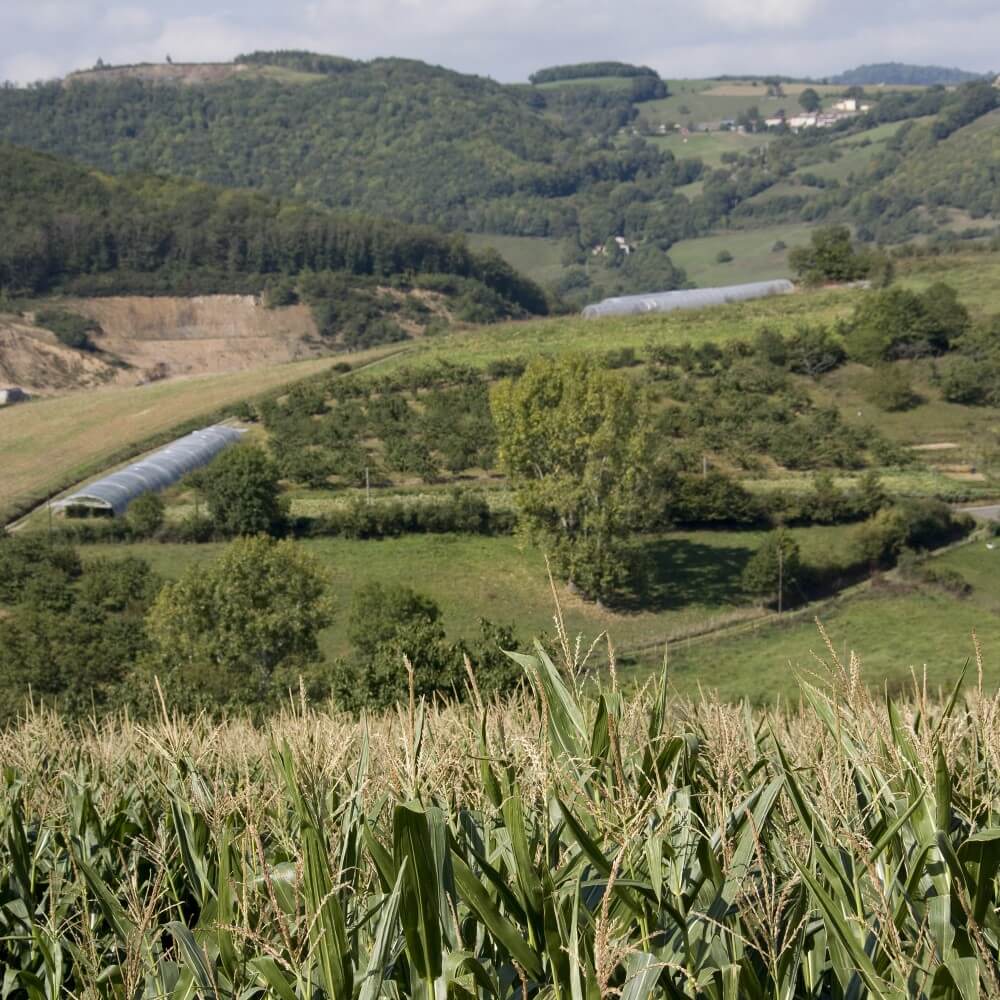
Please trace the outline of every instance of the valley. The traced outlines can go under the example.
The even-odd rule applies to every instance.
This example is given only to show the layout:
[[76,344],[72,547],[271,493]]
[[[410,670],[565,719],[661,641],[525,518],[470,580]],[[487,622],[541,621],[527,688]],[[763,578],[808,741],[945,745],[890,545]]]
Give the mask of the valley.
[[[0,999],[20,1000],[975,1000],[1000,994],[1000,140],[1000,78],[945,67],[875,61],[832,75],[833,58],[878,59],[890,51],[971,52],[996,19],[972,5],[879,21],[880,12],[731,4],[655,12],[671,41],[641,40],[661,63],[566,62],[566,53],[611,49],[613,11],[579,2],[543,11],[308,5],[157,10],[142,0],[123,8],[44,4],[0,10],[0,61],[24,74],[93,48],[116,58],[0,93]],[[444,44],[470,73],[407,57],[369,57],[401,37],[430,61]],[[519,81],[478,74],[523,63],[544,42],[544,65]],[[271,46],[332,38],[353,58]],[[779,60],[804,70],[809,76],[743,73]]]

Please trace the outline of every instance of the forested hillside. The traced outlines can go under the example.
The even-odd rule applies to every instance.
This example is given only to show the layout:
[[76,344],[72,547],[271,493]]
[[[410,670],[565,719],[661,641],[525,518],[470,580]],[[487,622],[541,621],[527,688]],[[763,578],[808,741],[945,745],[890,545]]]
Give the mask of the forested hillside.
[[423,288],[452,298],[457,312],[479,321],[548,311],[544,294],[493,253],[472,253],[461,236],[359,216],[324,214],[301,203],[277,201],[251,192],[220,190],[198,182],[137,175],[113,178],[50,156],[10,146],[0,146],[0,292],[10,297],[39,295],[56,291],[77,294],[267,292],[277,305],[302,297],[315,307],[323,335],[345,334],[349,347],[404,337],[403,329],[381,316],[399,301],[378,291],[386,284]]
[[980,79],[985,75],[966,71],[958,68],[929,65],[917,65],[894,62],[887,63],[866,64],[844,72],[833,78],[831,82],[849,85],[920,85],[924,86],[958,84]]
[[[794,134],[772,116],[797,104],[793,82],[777,77],[743,81],[676,81],[672,95],[658,98],[666,85],[649,69],[614,63],[588,63],[540,70],[536,84],[509,86],[413,61],[387,58],[364,62],[303,52],[257,52],[242,57],[214,82],[157,82],[148,67],[101,69],[29,89],[0,88],[0,139],[74,158],[114,175],[143,172],[191,179],[445,230],[552,241],[546,281],[567,301],[580,304],[608,295],[684,286],[701,256],[697,249],[669,256],[676,244],[736,230],[758,230],[785,225],[800,227],[827,222],[849,223],[863,240],[897,244],[915,237],[989,236],[1000,195],[989,145],[998,133],[992,113],[1000,92],[984,80],[957,87],[852,90],[870,109]],[[471,268],[394,261],[387,268],[467,274]],[[260,255],[261,240],[248,234],[231,269],[241,274],[243,252]],[[734,256],[724,243],[709,251],[720,266]],[[845,93],[826,86],[821,100],[828,107]],[[792,233],[771,238],[779,256]],[[358,271],[352,262],[320,265]],[[728,275],[713,272],[709,280],[725,283]],[[517,252],[510,255],[516,267],[526,266]]]
[[[487,80],[407,60],[387,59],[364,63],[336,62],[339,72],[314,73],[309,83],[287,84],[267,78],[232,79],[207,86],[177,87],[110,76],[107,82],[55,83],[28,90],[0,90],[0,137],[11,142],[77,158],[109,171],[137,170],[186,176],[221,185],[258,188],[275,194],[299,196],[331,207],[344,207],[410,222],[432,222],[445,228],[519,232],[536,236],[567,231],[574,223],[571,197],[655,176],[657,196],[668,192],[678,178],[672,157],[649,148],[621,149],[598,142],[581,142],[578,130],[543,112],[546,100]],[[595,102],[616,107],[608,126],[615,129],[630,112],[629,96],[601,94]],[[277,54],[292,69],[327,65]]]

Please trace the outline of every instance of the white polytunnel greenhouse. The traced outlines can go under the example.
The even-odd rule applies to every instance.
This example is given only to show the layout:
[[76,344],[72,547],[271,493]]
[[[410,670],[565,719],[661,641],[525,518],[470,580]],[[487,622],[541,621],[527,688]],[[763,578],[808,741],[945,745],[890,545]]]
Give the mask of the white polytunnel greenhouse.
[[795,290],[792,282],[786,279],[775,280],[728,286],[702,288],[609,298],[584,308],[582,315],[588,319],[635,314],[668,312],[685,309],[694,309],[733,302],[750,300],[781,294],[787,294]]
[[121,515],[131,502],[145,493],[163,490],[177,482],[190,472],[206,465],[221,451],[240,440],[245,431],[224,425],[217,425],[199,430],[179,439],[139,461],[83,487],[69,496],[53,504],[54,509],[68,511],[83,509],[96,513]]

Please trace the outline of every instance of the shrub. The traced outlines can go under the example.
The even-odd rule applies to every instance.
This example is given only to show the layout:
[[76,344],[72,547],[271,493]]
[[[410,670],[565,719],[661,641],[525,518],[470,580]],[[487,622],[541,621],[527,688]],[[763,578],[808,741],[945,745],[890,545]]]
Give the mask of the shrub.
[[723,264],[732,262],[734,258],[731,252],[725,249],[718,251],[716,258],[716,263]]
[[793,248],[789,254],[789,264],[801,280],[810,284],[825,282],[842,282],[858,280],[867,276],[872,266],[871,256],[855,247],[852,241],[850,230],[845,226],[829,226],[813,229],[809,246]]
[[672,523],[692,525],[699,524],[733,524],[750,525],[758,523],[763,518],[763,502],[744,488],[739,482],[715,470],[711,470],[704,476],[684,473],[670,477],[660,484],[657,493],[663,497],[663,513],[657,520],[658,526],[666,526]]
[[865,398],[880,409],[891,412],[905,411],[918,405],[920,398],[913,388],[907,373],[899,364],[879,364],[865,383]]
[[440,497],[378,499],[368,504],[363,498],[355,498],[341,508],[315,517],[298,519],[291,527],[297,535],[311,537],[334,536],[360,539],[394,537],[411,533],[454,533],[496,535],[513,533],[516,522],[515,512],[507,510],[492,510],[482,493],[457,488]]
[[639,364],[634,348],[630,347],[623,347],[605,352],[603,356],[603,362],[605,368],[614,369],[633,367]]
[[38,311],[35,315],[36,324],[49,330],[66,346],[74,349],[91,351],[96,348],[89,334],[101,333],[101,327],[95,320],[61,309],[51,308]]
[[147,492],[134,500],[129,506],[127,512],[127,522],[137,537],[148,538],[155,534],[163,524],[165,516],[165,505],[161,496],[155,492]]
[[939,283],[919,294],[907,289],[893,288],[868,294],[856,307],[845,332],[845,342],[851,358],[870,365],[885,361],[939,354],[947,350],[951,342],[968,329],[968,311],[958,302],[954,289]]
[[843,346],[827,327],[818,325],[808,326],[804,325],[798,327],[795,332],[786,337],[784,343],[785,364],[789,371],[814,377],[841,365],[847,356]]
[[333,620],[326,577],[319,564],[292,542],[258,537],[234,540],[214,563],[191,567],[180,580],[163,588],[150,610],[146,624],[152,650],[145,668],[160,677],[178,705],[188,709],[269,702],[318,658],[317,634]]
[[945,545],[971,531],[975,523],[966,515],[953,513],[947,505],[939,501],[905,499],[881,510],[863,526],[858,538],[859,558],[870,565],[884,567],[893,565],[904,549],[929,549]]
[[83,571],[78,554],[72,547],[39,535],[24,533],[13,535],[0,532],[0,605],[10,605],[19,601],[31,579],[40,574],[55,574],[69,581],[75,580]]
[[278,468],[264,450],[254,445],[241,444],[223,451],[209,465],[194,476],[194,482],[207,501],[213,526],[220,535],[229,536],[280,533],[284,528],[288,508],[279,494]]
[[741,584],[745,592],[755,597],[773,600],[780,611],[786,598],[797,586],[802,569],[800,550],[795,540],[783,529],[778,529],[769,534],[743,570]]
[[941,377],[940,385],[943,396],[948,401],[964,405],[996,405],[1000,400],[1000,361],[984,360],[976,360],[966,357],[956,357],[951,360],[950,364]]

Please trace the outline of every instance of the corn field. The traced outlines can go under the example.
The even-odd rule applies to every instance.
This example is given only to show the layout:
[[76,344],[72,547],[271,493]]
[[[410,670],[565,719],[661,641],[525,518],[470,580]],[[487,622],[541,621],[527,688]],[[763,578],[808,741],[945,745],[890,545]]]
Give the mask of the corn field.
[[792,708],[765,712],[705,700],[682,704],[670,698],[669,672],[641,691],[624,694],[611,673],[601,694],[580,686],[580,650],[563,643],[566,662],[557,667],[542,649],[520,657],[532,687],[511,701],[483,704],[471,687],[469,706],[409,704],[390,716],[357,721],[294,704],[266,725],[171,718],[143,727],[123,718],[73,731],[52,714],[34,713],[0,739],[0,998],[435,998],[596,1000],[600,998],[920,998],[954,1000],[1000,995],[998,885],[1000,866],[1000,700],[974,683],[941,698],[916,684],[909,698],[894,704],[865,689],[857,660],[842,664],[832,651],[816,677],[794,684]]

